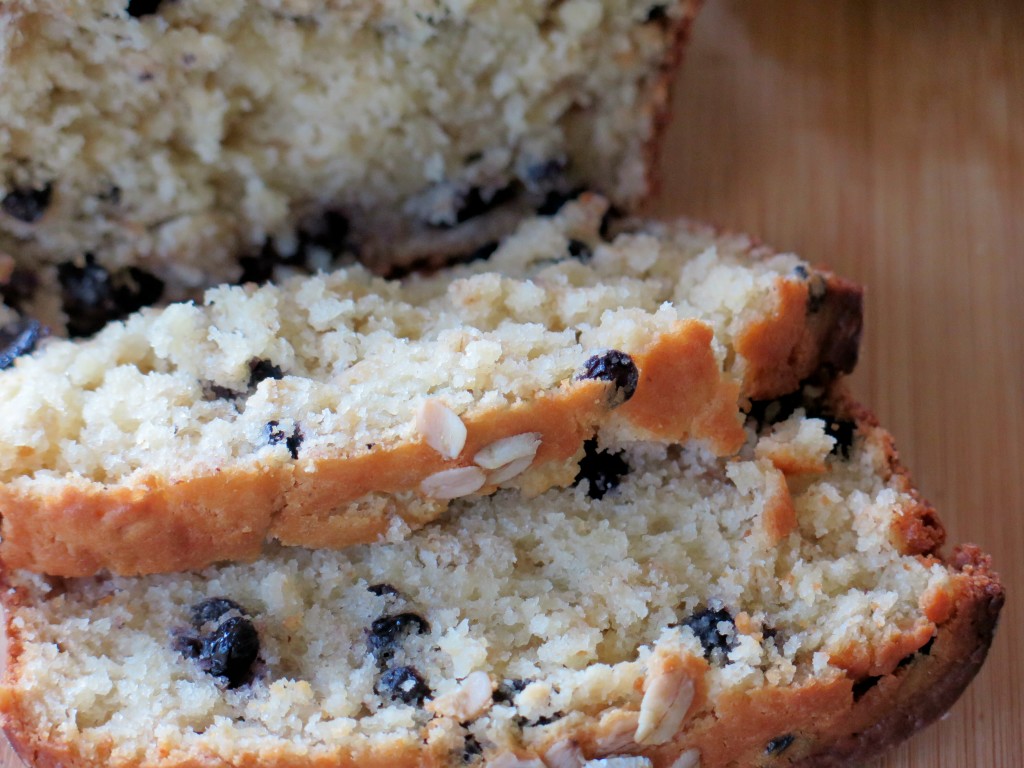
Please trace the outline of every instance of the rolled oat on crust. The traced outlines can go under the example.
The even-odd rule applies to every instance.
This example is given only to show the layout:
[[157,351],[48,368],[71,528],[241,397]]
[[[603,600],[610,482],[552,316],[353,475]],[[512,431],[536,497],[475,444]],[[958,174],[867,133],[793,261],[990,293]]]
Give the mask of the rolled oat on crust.
[[441,514],[452,500],[514,486],[529,495],[573,483],[588,441],[698,441],[718,456],[733,455],[745,441],[740,410],[747,402],[784,395],[812,375],[826,381],[853,368],[861,325],[861,289],[801,261],[691,223],[620,222],[618,235],[602,233],[607,201],[586,193],[555,216],[528,219],[486,259],[399,281],[384,281],[358,267],[269,285],[213,288],[202,305],[184,303],[138,313],[85,341],[44,340],[0,374],[0,556],[9,566],[65,576],[89,575],[105,570],[128,575],[199,568],[218,561],[253,559],[268,542],[340,549],[420,526]]
[[[472,766],[548,768],[726,768],[732,766],[853,766],[929,722],[950,706],[986,657],[1004,591],[984,554],[961,546],[948,561],[902,537],[907,516],[926,519],[937,545],[943,536],[932,511],[919,500],[892,449],[891,438],[851,401],[807,387],[798,395],[752,403],[745,427],[749,439],[736,458],[718,458],[699,448],[648,444],[594,449],[576,486],[525,499],[513,490],[455,504],[447,517],[398,541],[353,548],[345,553],[280,548],[255,563],[218,566],[195,574],[59,579],[8,570],[4,597],[10,657],[0,694],[3,725],[20,753],[40,764],[73,767],[257,766]],[[769,537],[764,518],[776,458],[782,463],[798,526],[782,538]]]

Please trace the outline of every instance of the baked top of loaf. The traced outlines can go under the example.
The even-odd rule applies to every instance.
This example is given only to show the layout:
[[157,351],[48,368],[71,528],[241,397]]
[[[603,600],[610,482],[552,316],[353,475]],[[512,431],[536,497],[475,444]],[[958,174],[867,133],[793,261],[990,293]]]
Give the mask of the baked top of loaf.
[[397,283],[375,278],[360,267],[269,285],[213,288],[202,305],[187,303],[141,312],[85,341],[50,340],[0,374],[0,510],[4,526],[0,554],[8,564],[60,575],[88,575],[104,568],[128,574],[197,568],[219,560],[256,557],[267,538],[306,546],[340,547],[374,540],[400,521],[415,527],[439,515],[450,499],[512,486],[531,494],[574,481],[586,439],[699,441],[720,456],[735,453],[744,440],[740,407],[747,399],[780,396],[814,373],[827,378],[853,368],[860,330],[860,289],[787,255],[779,255],[692,224],[632,223],[610,242],[600,232],[606,201],[588,193],[553,217],[529,219],[488,258]]
[[807,390],[777,402],[754,402],[746,427],[749,439],[738,458],[716,458],[704,449],[650,444],[595,450],[576,486],[525,499],[512,490],[456,504],[445,518],[402,539],[336,552],[280,548],[255,563],[214,566],[198,574],[58,580],[15,571],[6,573],[10,661],[0,696],[5,726],[17,749],[49,766],[406,765],[577,766],[598,758],[640,756],[626,767],[850,765],[907,736],[948,708],[986,656],[1003,590],[978,551],[966,547],[945,562],[936,553],[944,535],[934,513],[917,495],[896,459],[889,436],[857,405]]
[[277,261],[317,267],[338,254],[356,251],[366,261],[395,261],[426,253],[464,251],[512,227],[525,211],[580,185],[602,190],[621,206],[631,206],[648,191],[650,161],[682,35],[697,5],[691,0],[601,0],[474,2],[431,0],[368,2],[308,0],[94,0],[9,0],[0,7],[0,249],[63,288],[73,333],[92,333],[98,308],[77,317],[83,285],[100,273],[120,289],[107,314],[163,293],[171,299],[218,282],[253,279]]

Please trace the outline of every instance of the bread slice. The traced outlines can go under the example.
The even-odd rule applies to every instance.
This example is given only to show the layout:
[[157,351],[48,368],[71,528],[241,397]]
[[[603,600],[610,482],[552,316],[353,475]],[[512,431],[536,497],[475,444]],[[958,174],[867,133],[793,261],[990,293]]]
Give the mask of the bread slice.
[[812,373],[828,377],[853,368],[860,329],[860,289],[800,261],[691,224],[633,223],[610,243],[600,236],[606,201],[588,194],[556,216],[529,220],[487,259],[398,283],[374,278],[360,267],[269,285],[211,289],[203,305],[183,304],[142,312],[86,341],[53,340],[0,375],[0,555],[10,566],[74,577],[105,569],[125,574],[179,570],[259,555],[266,538],[303,546],[336,548],[375,540],[399,521],[417,528],[442,512],[452,498],[517,486],[530,494],[573,482],[585,442],[600,430],[604,440],[700,440],[717,455],[733,455],[743,442],[741,403],[787,393]]
[[[357,252],[366,262],[389,263],[428,254],[464,252],[511,230],[524,213],[580,186],[601,190],[629,209],[648,193],[657,134],[668,104],[668,85],[697,0],[586,0],[477,3],[431,0],[362,3],[307,0],[95,0],[9,0],[0,5],[0,248],[41,281],[62,289],[71,334],[84,334],[161,296],[173,300],[218,282],[266,278],[276,263],[317,267],[344,253]],[[101,302],[88,301],[96,290],[107,291]]]
[[512,490],[456,504],[445,519],[399,540],[336,552],[281,548],[252,564],[226,565],[191,574],[58,580],[10,570],[3,596],[8,612],[9,662],[0,695],[4,727],[18,750],[39,765],[86,766],[490,766],[494,768],[821,766],[856,765],[932,720],[950,706],[984,660],[1004,595],[985,557],[969,546],[941,559],[942,528],[897,461],[890,438],[864,410],[839,396],[828,399],[809,389],[779,402],[754,404],[742,454],[724,460],[698,448],[642,444],[591,449],[576,487],[525,499]]

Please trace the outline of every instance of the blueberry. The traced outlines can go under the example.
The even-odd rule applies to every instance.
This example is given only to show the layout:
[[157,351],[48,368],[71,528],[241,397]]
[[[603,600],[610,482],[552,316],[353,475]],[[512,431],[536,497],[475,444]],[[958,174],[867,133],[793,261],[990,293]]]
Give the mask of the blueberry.
[[787,420],[797,408],[804,406],[803,395],[798,391],[774,400],[751,401],[751,406],[747,414],[747,418],[752,420],[759,431],[768,426]]
[[[235,688],[249,681],[252,675],[252,667],[259,653],[260,647],[258,634],[247,613],[237,602],[223,597],[213,597],[195,604],[190,611],[190,621],[195,631],[177,631],[172,647],[186,657],[196,660],[200,668],[212,676],[226,678],[229,688]],[[207,634],[202,634],[202,629],[214,624]],[[241,615],[228,616],[233,612]]]
[[93,334],[110,321],[121,319],[133,312],[159,300],[164,290],[164,282],[153,275],[135,267],[130,267],[111,273],[97,263],[91,254],[86,254],[83,266],[69,262],[58,265],[58,279],[61,285],[63,307],[68,317],[68,331],[71,336],[85,336]]
[[351,232],[351,225],[349,219],[339,211],[327,211],[315,224],[303,228],[299,233],[299,249],[305,261],[306,250],[311,246],[322,248],[333,255],[339,254],[351,248],[350,236]]
[[832,449],[831,453],[837,455],[841,455],[848,460],[856,431],[856,426],[855,422],[848,420],[841,420],[828,417],[823,417],[825,421],[825,430],[828,435],[834,438],[836,442]]
[[809,276],[809,272],[805,265],[799,263],[793,270],[793,274],[802,280],[806,280]]
[[68,316],[68,331],[71,336],[86,336],[96,332],[117,314],[110,274],[102,267],[96,264],[91,255],[87,255],[83,267],[70,262],[58,265],[58,278],[61,285],[63,306]]
[[591,499],[600,500],[610,491],[618,487],[622,477],[629,472],[629,466],[619,453],[598,450],[596,439],[585,440],[584,448],[585,454],[579,465],[579,471],[574,481],[574,487],[584,481],[588,482],[587,493]]
[[726,655],[735,643],[728,635],[722,633],[719,629],[719,624],[724,623],[733,624],[733,618],[729,612],[723,608],[716,609],[709,606],[698,611],[681,622],[679,626],[688,627],[695,635],[703,647],[705,658],[710,660],[716,650]]
[[546,195],[543,201],[536,209],[536,213],[541,216],[552,216],[558,213],[565,204],[577,198],[584,190],[581,188],[575,188],[569,191],[549,191]]
[[791,746],[795,739],[794,734],[788,734],[775,738],[768,742],[765,749],[765,755],[774,756],[782,753]]
[[650,6],[645,19],[646,23],[662,22],[667,19],[667,7],[663,4]]
[[254,358],[249,361],[248,366],[250,370],[250,374],[248,386],[251,391],[256,388],[258,384],[267,379],[280,380],[284,375],[283,370],[278,366],[270,361],[265,359]]
[[52,185],[48,183],[40,188],[27,187],[13,189],[5,195],[0,203],[0,209],[9,216],[25,223],[32,224],[39,220],[44,214],[49,206],[52,195]]
[[482,754],[482,747],[477,738],[472,733],[465,736],[462,758],[464,763],[469,763],[473,762],[474,758]]
[[368,591],[375,595],[380,597],[387,596],[400,596],[400,593],[398,589],[391,585],[386,583],[379,583],[368,586]]
[[6,282],[0,285],[0,296],[5,304],[18,311],[23,311],[25,306],[35,295],[39,286],[39,278],[35,271],[17,265],[9,276]]
[[620,209],[615,206],[610,206],[602,217],[599,228],[599,233],[602,239],[608,240],[611,234],[612,226],[616,221],[622,218],[624,214]]
[[[460,204],[455,214],[455,223],[462,223],[483,215],[513,199],[517,193],[515,184],[510,184],[495,191],[486,197],[479,187],[473,187],[463,194]],[[440,225],[444,227],[453,225]]]
[[300,426],[296,425],[293,430],[291,435],[286,435],[284,431],[279,428],[279,421],[273,420],[264,425],[267,434],[268,444],[273,445],[279,444],[283,441],[290,454],[293,459],[298,459],[299,448],[302,444],[304,437]]
[[488,258],[499,248],[499,241],[488,241],[474,249],[466,256],[464,257],[464,261],[460,259],[460,263],[470,263]]
[[48,335],[49,330],[36,320],[28,318],[21,318],[12,322],[0,329],[0,370],[11,367],[17,357],[31,353],[41,339]]
[[384,672],[375,688],[375,692],[379,695],[388,697],[406,704],[420,706],[426,698],[431,695],[431,690],[417,671],[412,666],[402,666]]
[[527,183],[533,187],[550,187],[556,182],[565,174],[567,166],[565,161],[560,159],[555,159],[532,164],[526,170],[524,175]]
[[213,597],[202,601],[192,606],[190,613],[191,624],[197,629],[201,629],[205,624],[218,620],[225,614],[232,611],[236,611],[243,616],[247,615],[245,609],[235,601],[222,597]]
[[639,372],[630,355],[617,350],[610,350],[604,353],[590,357],[576,377],[577,380],[597,379],[614,383],[613,402],[617,405],[625,402],[632,398],[637,388],[639,380]]
[[593,254],[589,246],[583,241],[576,239],[570,239],[567,248],[570,255],[575,258],[585,263],[591,259]]
[[129,0],[127,7],[127,13],[132,17],[137,18],[149,15],[155,14],[158,10],[162,0]]
[[430,633],[430,624],[418,614],[408,612],[400,614],[387,616],[375,620],[371,625],[370,634],[368,638],[368,649],[380,666],[386,665],[394,655],[396,646],[401,643],[405,637],[414,632],[419,635]]
[[210,675],[227,678],[229,688],[236,688],[248,681],[251,677],[253,664],[258,656],[260,646],[258,634],[251,621],[243,617],[232,617],[221,622],[209,635],[204,638],[199,663]]
[[238,280],[238,284],[251,283],[262,284],[271,279],[275,266],[286,261],[276,250],[268,239],[257,254],[242,255],[238,260],[241,270],[241,274]]

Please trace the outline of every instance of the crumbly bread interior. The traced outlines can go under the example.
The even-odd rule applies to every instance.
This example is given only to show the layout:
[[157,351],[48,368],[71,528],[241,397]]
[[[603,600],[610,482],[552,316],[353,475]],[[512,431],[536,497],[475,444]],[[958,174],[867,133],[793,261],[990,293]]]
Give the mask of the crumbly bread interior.
[[[891,477],[885,445],[864,425],[845,447],[800,408],[755,447],[754,434],[740,458],[718,460],[697,449],[633,444],[619,456],[629,467],[603,477],[604,498],[595,498],[596,476],[527,501],[506,490],[471,503],[457,502],[444,521],[397,540],[338,553],[280,549],[256,563],[210,568],[200,574],[54,581],[20,572],[8,576],[25,593],[11,620],[19,645],[16,692],[20,710],[47,740],[72,743],[86,756],[114,746],[108,761],[175,759],[185,752],[229,756],[247,750],[278,749],[312,756],[355,745],[418,744],[433,701],[455,690],[470,673],[485,672],[494,686],[522,681],[458,724],[448,723],[453,765],[476,759],[468,749],[473,740],[485,755],[543,738],[544,729],[616,706],[636,709],[643,695],[640,683],[657,647],[673,646],[701,658],[707,650],[686,620],[708,607],[727,612],[713,625],[723,646],[708,655],[707,696],[845,676],[837,661],[852,646],[870,653],[922,625],[921,595],[946,586],[951,574],[938,560],[902,554],[890,530],[895,519],[918,503]],[[191,606],[211,596],[234,599],[251,615],[261,643],[253,681],[231,689],[174,649],[174,637],[188,626]],[[390,667],[412,667],[430,690],[424,709],[379,692],[383,672],[370,651],[370,626],[380,617],[412,612],[428,626],[400,637]],[[781,447],[822,470],[788,477],[798,526],[773,545],[763,531],[773,464],[758,458]]]
[[713,351],[725,375],[742,381],[745,361],[732,348],[733,339],[749,322],[772,315],[779,280],[806,281],[810,273],[794,255],[752,257],[748,240],[722,237],[686,224],[654,225],[604,241],[598,231],[606,203],[588,194],[556,216],[530,219],[489,258],[427,276],[387,282],[357,267],[271,285],[214,288],[201,305],[183,303],[134,315],[86,341],[47,340],[43,349],[0,374],[0,481],[10,484],[62,483],[68,473],[108,484],[153,472],[172,478],[327,454],[345,455],[416,437],[417,414],[432,397],[459,416],[526,401],[569,381],[592,355],[612,349],[637,351],[684,318],[697,318],[714,328]]
[[[417,0],[374,2],[299,0],[94,0],[9,0],[0,11],[0,247],[30,264],[66,262],[90,254],[107,269],[139,265],[168,280],[172,291],[239,278],[238,255],[258,250],[269,237],[284,258],[300,250],[304,241],[326,239],[329,250],[345,249],[347,235],[361,229],[382,234],[411,222],[436,231],[470,220],[515,198],[542,201],[548,191],[587,184],[628,205],[647,191],[647,151],[666,92],[660,78],[688,4],[642,0],[505,1]],[[349,223],[325,233],[319,218],[326,210],[340,212]]]

